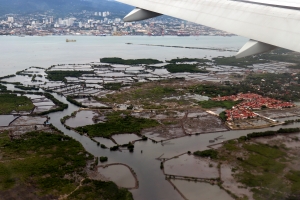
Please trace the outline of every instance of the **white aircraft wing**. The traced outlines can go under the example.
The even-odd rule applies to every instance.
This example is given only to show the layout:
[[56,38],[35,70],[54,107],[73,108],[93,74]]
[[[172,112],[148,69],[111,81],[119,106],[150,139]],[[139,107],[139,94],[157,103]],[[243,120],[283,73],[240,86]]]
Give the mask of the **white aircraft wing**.
[[123,19],[125,21],[134,21],[141,20],[157,16],[162,14],[196,23],[242,36],[250,38],[249,42],[240,50],[237,57],[242,57],[265,52],[280,47],[300,52],[300,0],[117,0],[117,1],[137,7]]

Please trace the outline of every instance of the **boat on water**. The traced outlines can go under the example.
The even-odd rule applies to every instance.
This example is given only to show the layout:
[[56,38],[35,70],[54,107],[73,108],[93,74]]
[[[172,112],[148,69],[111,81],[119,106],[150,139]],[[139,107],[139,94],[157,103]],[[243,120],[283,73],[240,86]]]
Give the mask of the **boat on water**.
[[76,40],[74,40],[66,39],[66,42],[76,42]]

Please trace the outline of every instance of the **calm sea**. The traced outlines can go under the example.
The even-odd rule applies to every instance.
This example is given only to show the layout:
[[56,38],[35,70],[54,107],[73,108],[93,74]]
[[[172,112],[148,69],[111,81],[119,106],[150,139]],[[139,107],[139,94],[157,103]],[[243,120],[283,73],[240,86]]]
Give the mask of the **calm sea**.
[[[176,46],[214,48],[222,48],[239,49],[248,39],[241,37],[202,36],[194,37],[182,37],[170,36],[160,37],[138,36],[115,37],[111,36],[104,37],[88,36],[49,36],[45,37],[33,36],[24,37],[6,36],[0,36],[0,72],[1,76],[11,74],[31,66],[37,66],[47,68],[54,64],[61,64],[99,62],[99,58],[104,57],[140,58],[153,58],[162,60],[180,57],[200,58],[205,57],[227,56],[234,55],[234,52],[227,52],[208,50],[189,49],[151,46],[143,46],[137,44],[148,44],[161,45]],[[78,42],[71,42],[67,43],[65,39],[74,39]],[[131,43],[134,45],[128,45],[125,43]]]

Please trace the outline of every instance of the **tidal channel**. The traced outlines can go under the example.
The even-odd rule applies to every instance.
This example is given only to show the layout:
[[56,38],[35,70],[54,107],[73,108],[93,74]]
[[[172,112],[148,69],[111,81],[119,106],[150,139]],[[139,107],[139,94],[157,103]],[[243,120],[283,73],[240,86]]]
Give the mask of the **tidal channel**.
[[[227,140],[240,137],[256,130],[235,130],[223,132],[211,133],[189,136],[171,140],[167,144],[155,143],[149,140],[135,143],[135,149],[133,153],[126,151],[121,152],[117,151],[112,152],[106,149],[102,149],[93,141],[89,137],[81,135],[71,130],[66,129],[61,123],[60,120],[63,116],[69,115],[80,108],[70,103],[65,99],[67,98],[52,92],[53,96],[59,100],[69,105],[68,109],[61,112],[53,113],[49,114],[50,120],[51,123],[67,135],[73,138],[81,143],[87,151],[97,157],[104,156],[108,156],[108,162],[105,164],[116,163],[122,163],[131,167],[136,173],[139,183],[139,188],[130,191],[133,193],[134,199],[141,200],[154,200],[152,199],[166,200],[173,199],[171,200],[183,199],[180,195],[166,179],[160,167],[160,161],[155,159],[159,157],[164,158],[170,158],[179,155],[188,151],[194,152],[195,151],[208,149],[209,141],[221,135]],[[207,194],[214,194],[213,197],[220,200],[224,194],[228,195],[223,192],[216,186],[205,184],[205,195],[201,196],[197,191],[197,199],[207,199]],[[291,124],[291,125],[271,127],[263,129],[259,129],[259,131],[273,130],[277,130],[282,127],[286,128],[297,127],[297,124]],[[180,189],[187,192],[188,188],[181,188],[185,186],[181,184]],[[187,183],[185,187],[190,187]],[[201,188],[201,183],[197,185]],[[190,196],[194,196],[192,193]]]

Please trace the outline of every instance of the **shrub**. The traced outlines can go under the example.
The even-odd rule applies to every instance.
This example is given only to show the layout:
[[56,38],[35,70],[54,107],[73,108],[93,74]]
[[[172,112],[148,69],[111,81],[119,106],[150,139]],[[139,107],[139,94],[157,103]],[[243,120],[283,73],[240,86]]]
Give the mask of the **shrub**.
[[216,159],[218,154],[218,152],[216,150],[210,149],[209,150],[199,151],[194,152],[195,157],[196,156],[205,157],[209,157],[213,159]]
[[110,149],[111,151],[115,151],[119,149],[120,148],[116,145],[117,146],[110,147]]
[[100,158],[100,162],[104,162],[108,161],[108,157],[102,156]]
[[143,135],[142,138],[143,141],[147,141],[148,139],[149,138]]

